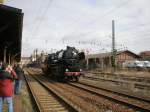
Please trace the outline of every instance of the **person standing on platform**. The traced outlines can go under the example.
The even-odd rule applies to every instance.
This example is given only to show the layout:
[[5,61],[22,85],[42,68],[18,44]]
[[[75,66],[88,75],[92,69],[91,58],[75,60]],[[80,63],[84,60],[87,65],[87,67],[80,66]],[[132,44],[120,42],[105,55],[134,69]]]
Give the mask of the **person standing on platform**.
[[12,97],[14,92],[13,89],[13,79],[18,76],[14,76],[16,75],[15,72],[10,73],[6,70],[7,68],[7,64],[4,64],[3,62],[2,67],[0,71],[0,112],[2,112],[3,108],[3,103],[6,101],[8,105],[8,112],[13,112],[13,99]]
[[14,79],[17,79],[17,77],[16,73],[13,68],[9,65],[8,65],[6,69],[7,72],[11,73],[12,76],[13,74]]
[[23,78],[23,72],[19,64],[18,64],[14,66],[14,69],[17,75],[17,79],[15,81],[15,94],[17,95],[21,93],[22,82]]

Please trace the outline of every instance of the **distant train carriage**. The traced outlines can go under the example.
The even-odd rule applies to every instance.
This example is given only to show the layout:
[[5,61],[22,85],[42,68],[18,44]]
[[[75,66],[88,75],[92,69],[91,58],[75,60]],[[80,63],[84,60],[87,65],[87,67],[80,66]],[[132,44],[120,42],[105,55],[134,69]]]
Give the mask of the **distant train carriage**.
[[83,74],[80,64],[85,58],[85,56],[83,52],[80,52],[73,47],[70,47],[68,45],[66,50],[62,50],[52,54],[49,54],[44,63],[44,66],[42,67],[43,71],[46,75],[48,75],[55,79],[59,80],[57,81],[69,80],[78,81],[80,76]]

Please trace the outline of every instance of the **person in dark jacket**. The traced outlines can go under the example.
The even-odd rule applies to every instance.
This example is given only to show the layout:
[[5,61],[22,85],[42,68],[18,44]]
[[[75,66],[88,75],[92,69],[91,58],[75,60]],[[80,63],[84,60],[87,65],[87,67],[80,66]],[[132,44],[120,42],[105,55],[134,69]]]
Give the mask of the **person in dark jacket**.
[[21,93],[22,82],[23,78],[23,72],[19,64],[18,64],[14,66],[14,69],[17,75],[17,79],[15,81],[15,93],[16,95]]
[[10,73],[7,71],[6,70],[7,66],[6,64],[2,64],[2,67],[0,71],[0,112],[2,112],[3,106],[4,101],[6,101],[8,105],[8,112],[13,112],[13,98],[12,100],[13,92],[13,78],[17,76],[15,76],[16,74],[14,72]]

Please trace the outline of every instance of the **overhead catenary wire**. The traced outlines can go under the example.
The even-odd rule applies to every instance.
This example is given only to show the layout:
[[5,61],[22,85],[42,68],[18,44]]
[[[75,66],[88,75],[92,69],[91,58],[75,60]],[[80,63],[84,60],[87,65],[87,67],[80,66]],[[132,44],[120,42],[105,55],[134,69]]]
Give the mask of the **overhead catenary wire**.
[[[128,1],[125,1],[116,7],[115,8],[115,9],[110,10],[104,14],[99,17],[103,18],[108,15],[108,14],[113,12],[113,14],[115,10],[116,11],[117,10],[118,12],[118,9],[123,7],[127,4],[128,4],[130,0],[126,0]],[[93,20],[92,19],[92,21],[93,21]],[[95,22],[95,21],[94,20],[94,22]],[[75,33],[75,30],[74,31]],[[63,39],[63,41],[64,41],[64,40]]]
[[[47,6],[46,6],[44,10],[43,8],[43,13],[41,13],[41,17],[40,15],[41,19],[37,24],[37,26],[35,26],[35,28],[32,34],[33,37],[36,37],[38,33],[38,31],[43,21],[43,19],[46,15],[49,9],[51,4],[52,4],[53,0],[48,0]],[[37,17],[36,20],[38,17],[37,15]]]
[[[35,37],[38,34],[39,29],[42,23],[42,21],[40,21],[37,23],[37,26],[35,27],[35,30],[34,33],[33,33]],[[116,7],[112,10],[112,11],[110,10],[110,13],[115,13],[115,11],[117,11],[117,12],[121,10],[118,10]],[[106,13],[106,16],[109,16],[109,11]],[[125,1],[124,3],[121,4],[127,3],[131,0]],[[123,6],[117,6],[121,8],[126,6],[123,5]],[[46,15],[46,14],[44,14],[44,9],[42,15]],[[105,19],[105,16],[104,16],[105,14],[103,15]],[[74,32],[77,32],[74,30]],[[97,20],[93,21],[94,22]],[[101,19],[103,19],[103,17]],[[103,42],[103,39],[102,42]],[[45,10],[47,12],[47,11]],[[45,8],[46,9],[46,8]],[[116,10],[115,9],[116,9]],[[114,10],[114,11],[113,10]],[[109,39],[108,40],[109,40]]]
[[[114,8],[110,10],[106,11],[107,12],[103,14],[98,17],[98,21],[100,21],[102,19],[107,18],[105,17],[110,16],[110,14],[114,14],[115,12],[119,12],[120,10],[121,9],[125,7],[128,3],[132,1],[133,0],[126,0],[124,1],[118,5]],[[96,17],[96,19],[91,21],[91,23],[94,23],[97,19]]]
[[[126,6],[131,0],[126,0],[124,1],[118,5],[114,8],[110,10],[106,11],[107,12],[103,14],[94,19],[95,20],[92,20],[86,24],[92,25],[90,23],[94,24],[94,23],[97,19],[98,17],[98,21],[101,21],[99,20],[106,18],[104,17],[109,16],[110,12],[111,14],[117,11],[120,11],[118,10]],[[77,18],[79,19],[75,19],[77,20],[72,23],[78,23],[78,22],[81,17]],[[73,32],[76,32],[77,28],[73,30],[75,31]],[[70,25],[71,27],[71,24]]]
[[[34,13],[33,18],[33,22],[31,28],[31,34],[30,32],[31,36],[33,36],[35,31],[36,25],[38,25],[38,21],[37,23],[38,19],[38,18],[41,13],[39,12],[42,12],[42,5],[39,5],[38,10],[37,8],[37,13]],[[36,8],[36,7],[35,6],[35,8]]]

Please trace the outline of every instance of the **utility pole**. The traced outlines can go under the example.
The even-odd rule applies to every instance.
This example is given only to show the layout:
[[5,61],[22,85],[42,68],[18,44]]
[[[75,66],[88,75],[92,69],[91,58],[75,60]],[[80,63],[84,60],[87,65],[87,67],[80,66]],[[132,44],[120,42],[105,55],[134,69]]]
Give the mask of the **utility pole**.
[[116,59],[115,61],[116,56],[115,43],[115,23],[113,19],[112,21],[112,73],[114,73],[116,68]]

